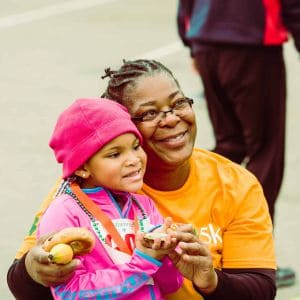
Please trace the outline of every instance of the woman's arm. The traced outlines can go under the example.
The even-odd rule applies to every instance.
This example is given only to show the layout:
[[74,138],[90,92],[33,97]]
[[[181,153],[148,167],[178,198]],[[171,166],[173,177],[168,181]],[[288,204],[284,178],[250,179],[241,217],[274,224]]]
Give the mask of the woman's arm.
[[218,278],[218,283],[215,291],[208,295],[204,294],[197,286],[195,283],[193,284],[195,289],[207,300],[216,300],[221,299],[225,300],[238,299],[249,300],[253,299],[258,300],[270,300],[275,299],[276,292],[275,277],[275,270],[269,269],[225,269],[221,271],[215,270],[217,274]]
[[79,262],[77,259],[73,260],[68,264],[64,265],[57,265],[48,262],[48,253],[44,251],[42,247],[43,243],[48,236],[47,236],[41,237],[33,248],[20,259],[14,261],[14,263],[9,268],[7,276],[7,283],[13,295],[19,300],[48,299],[54,299],[52,298],[49,286],[52,285],[56,285],[66,281],[71,277]]
[[192,281],[195,289],[207,300],[215,300],[220,299],[225,300],[229,299],[258,300],[273,300],[276,294],[275,275],[275,270],[270,268],[257,268],[241,269],[243,268],[217,270],[213,268],[212,259],[208,249],[193,233],[191,228],[182,228],[182,232],[178,233],[177,237],[180,241],[179,246],[180,251],[174,251],[169,255],[175,265],[182,273],[186,278]]
[[[36,299],[52,299],[49,286],[56,284],[65,276],[69,277],[73,272],[76,267],[76,261],[67,266],[61,266],[59,269],[54,267],[54,265],[40,260],[46,255],[36,238],[36,230],[41,217],[53,199],[56,192],[61,182],[59,178],[47,196],[43,201],[39,210],[35,215],[34,220],[28,234],[24,239],[23,242],[16,255],[15,260],[8,270],[7,277],[7,283],[13,295],[19,300]],[[26,268],[25,260],[26,258],[27,265],[30,266],[30,270]],[[48,280],[53,277],[53,282]]]
[[40,284],[35,282],[29,275],[26,270],[25,264],[25,260],[27,253],[20,259],[15,261],[10,267],[7,274],[7,282],[11,292],[17,300],[26,300],[43,299],[47,300],[49,299],[53,299],[51,292],[49,287],[46,287]]

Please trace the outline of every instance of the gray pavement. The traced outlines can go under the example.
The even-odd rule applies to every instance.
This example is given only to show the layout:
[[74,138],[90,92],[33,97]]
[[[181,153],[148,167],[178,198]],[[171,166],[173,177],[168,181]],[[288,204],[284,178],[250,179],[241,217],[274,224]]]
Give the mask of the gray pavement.
[[[2,183],[0,198],[0,298],[4,300],[13,299],[8,290],[5,277],[8,268],[23,237],[28,231],[35,211],[60,173],[59,169],[47,144],[55,121],[59,112],[75,98],[83,96],[98,96],[106,83],[99,79],[107,66],[118,66],[123,58],[142,57],[159,59],[174,71],[186,94],[199,99],[196,105],[198,120],[198,134],[197,145],[206,148],[212,147],[214,142],[206,110],[205,103],[201,97],[201,85],[197,76],[191,69],[188,51],[179,45],[175,24],[176,1],[170,0],[159,1],[121,0],[46,0],[42,1],[34,0],[20,1],[9,0],[0,2],[0,101],[1,105],[0,120],[1,145],[0,149],[1,167],[0,179]],[[279,266],[293,266],[300,278],[300,240],[298,231],[300,210],[300,190],[299,186],[300,148],[299,138],[300,124],[299,114],[300,110],[300,60],[291,42],[285,46],[288,80],[287,148],[285,179],[276,209],[276,247]],[[299,278],[295,286],[278,290],[277,300],[292,300],[294,296],[300,295]]]

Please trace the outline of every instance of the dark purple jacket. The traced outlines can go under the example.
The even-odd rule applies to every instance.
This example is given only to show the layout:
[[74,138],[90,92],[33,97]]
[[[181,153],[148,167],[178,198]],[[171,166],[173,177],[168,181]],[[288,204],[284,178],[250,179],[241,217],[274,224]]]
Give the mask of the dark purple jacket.
[[263,46],[273,46],[280,45],[288,39],[288,31],[293,35],[294,41],[299,52],[300,50],[300,0],[228,0],[224,1],[216,0],[180,0],[178,10],[178,26],[179,34],[185,45],[190,47],[193,53],[197,53],[204,45],[219,44],[225,44]]

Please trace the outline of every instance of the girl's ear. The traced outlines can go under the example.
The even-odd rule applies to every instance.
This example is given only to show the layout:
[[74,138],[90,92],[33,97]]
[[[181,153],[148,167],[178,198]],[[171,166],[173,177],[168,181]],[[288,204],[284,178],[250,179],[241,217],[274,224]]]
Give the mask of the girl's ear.
[[80,177],[84,179],[86,179],[90,177],[90,173],[88,169],[87,169],[84,164],[83,166],[79,168],[74,172],[76,176]]

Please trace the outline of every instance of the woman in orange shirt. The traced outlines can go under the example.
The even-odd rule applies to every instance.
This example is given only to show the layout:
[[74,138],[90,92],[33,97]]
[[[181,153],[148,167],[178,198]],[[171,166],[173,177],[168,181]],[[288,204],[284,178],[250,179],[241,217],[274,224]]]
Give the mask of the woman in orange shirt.
[[[157,207],[164,216],[172,215],[174,222],[193,224],[198,236],[193,235],[189,226],[177,233],[184,255],[174,253],[170,255],[177,267],[187,279],[181,289],[167,298],[172,299],[244,299],[268,300],[274,299],[276,291],[275,280],[275,272],[276,266],[272,233],[272,225],[267,206],[261,187],[256,178],[242,167],[214,153],[201,149],[195,149],[196,127],[195,113],[192,108],[193,101],[185,96],[170,70],[158,62],[151,60],[126,61],[118,71],[105,70],[109,79],[108,86],[103,96],[121,103],[127,108],[143,137],[143,147],[148,156],[148,164],[141,193],[148,194],[155,202]],[[41,248],[41,240],[36,245],[35,228],[39,218],[52,200],[49,196],[37,214],[30,236],[26,237],[16,261],[11,267],[8,274],[8,282],[11,290],[18,299],[50,299],[48,285],[62,282],[71,276],[76,266],[76,260],[65,266],[48,265],[47,254]]]

